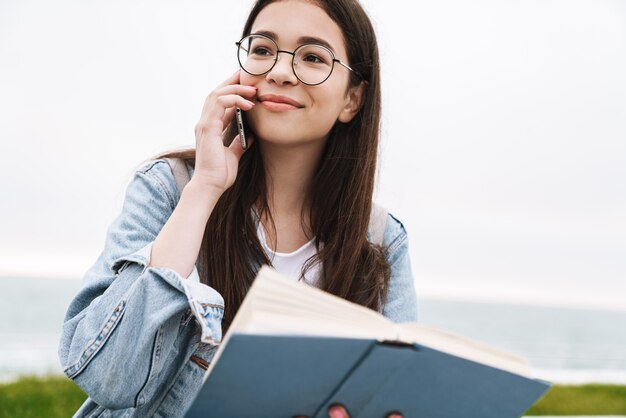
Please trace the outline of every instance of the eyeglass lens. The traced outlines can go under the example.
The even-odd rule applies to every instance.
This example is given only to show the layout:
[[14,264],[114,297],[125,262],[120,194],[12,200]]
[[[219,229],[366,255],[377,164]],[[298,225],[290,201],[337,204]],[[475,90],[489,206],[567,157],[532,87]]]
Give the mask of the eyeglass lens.
[[[333,56],[327,49],[321,46],[313,44],[305,44],[296,49],[292,65],[294,72],[300,81],[306,84],[319,84],[326,80],[331,74],[333,67]],[[241,40],[238,50],[238,55],[239,63],[245,71],[253,75],[262,75],[270,71],[275,64],[279,57],[278,47],[274,41],[264,36],[251,35]]]

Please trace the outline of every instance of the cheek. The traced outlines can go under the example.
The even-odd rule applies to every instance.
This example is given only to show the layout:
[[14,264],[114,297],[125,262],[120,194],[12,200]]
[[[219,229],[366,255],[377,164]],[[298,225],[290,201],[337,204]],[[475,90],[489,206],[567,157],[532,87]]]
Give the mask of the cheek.
[[315,105],[320,115],[323,115],[323,118],[333,123],[338,117],[345,105],[345,98],[343,85],[337,83],[333,83],[323,87],[325,87],[323,91],[317,91],[314,100]]

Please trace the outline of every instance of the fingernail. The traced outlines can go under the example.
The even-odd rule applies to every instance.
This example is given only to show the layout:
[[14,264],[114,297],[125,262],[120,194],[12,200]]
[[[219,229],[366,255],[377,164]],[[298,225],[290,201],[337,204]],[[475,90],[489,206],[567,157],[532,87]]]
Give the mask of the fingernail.
[[329,412],[330,418],[345,418],[345,415],[340,407],[334,407],[329,410]]
[[255,103],[250,101],[245,101],[251,106],[249,107],[254,107],[255,105]]

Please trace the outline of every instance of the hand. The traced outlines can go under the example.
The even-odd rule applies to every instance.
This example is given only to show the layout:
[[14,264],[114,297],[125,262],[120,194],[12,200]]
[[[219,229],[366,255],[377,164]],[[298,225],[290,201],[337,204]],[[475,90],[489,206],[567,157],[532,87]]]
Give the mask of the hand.
[[[329,409],[329,418],[350,418],[350,416],[346,410],[342,405],[336,405],[332,405]],[[397,412],[392,412],[387,414],[385,418],[404,418],[401,414]],[[306,418],[305,416],[293,417],[296,418]]]
[[[205,100],[200,119],[195,128],[196,144],[196,157],[194,173],[192,179],[195,184],[199,183],[208,188],[213,188],[221,194],[235,182],[239,160],[244,152],[241,146],[238,134],[228,146],[224,146],[223,137],[223,130],[234,117],[235,107],[239,107],[243,110],[250,110],[255,104],[251,101],[246,99],[256,96],[256,87],[239,85],[239,70],[236,73],[217,87]],[[247,137],[251,145],[253,137],[248,133]]]

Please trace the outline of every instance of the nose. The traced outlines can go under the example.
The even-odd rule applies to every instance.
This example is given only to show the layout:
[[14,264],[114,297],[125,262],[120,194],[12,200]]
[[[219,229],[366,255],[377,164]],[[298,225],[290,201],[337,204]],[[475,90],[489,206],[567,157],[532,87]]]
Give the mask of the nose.
[[273,81],[279,85],[287,84],[288,83],[294,85],[298,83],[298,80],[293,70],[292,65],[293,55],[279,51],[278,54],[277,61],[272,69],[267,73],[266,78],[269,81]]

